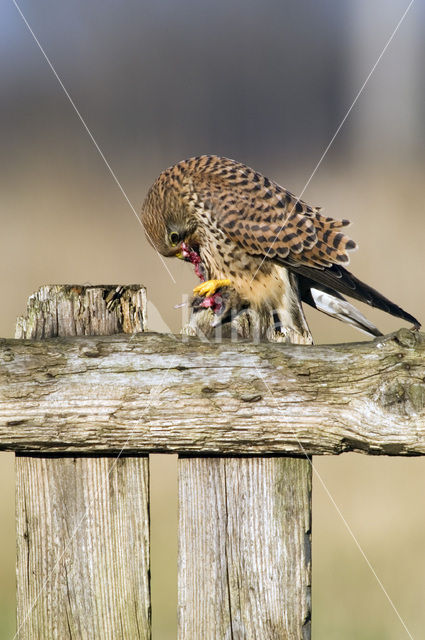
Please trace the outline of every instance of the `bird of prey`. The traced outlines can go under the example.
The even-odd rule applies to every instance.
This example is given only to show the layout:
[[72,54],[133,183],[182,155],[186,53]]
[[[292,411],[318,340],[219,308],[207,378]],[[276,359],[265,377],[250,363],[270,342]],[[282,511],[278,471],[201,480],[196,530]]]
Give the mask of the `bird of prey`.
[[212,155],[204,155],[182,161],[163,171],[149,190],[142,208],[142,220],[148,240],[159,253],[165,256],[182,258],[191,262],[202,282],[194,290],[194,295],[202,298],[202,305],[218,312],[217,295],[228,287],[235,291],[242,307],[260,310],[269,309],[277,326],[301,329],[304,322],[300,301],[308,304],[371,335],[383,335],[364,315],[345,299],[344,294],[414,324],[417,329],[421,326],[418,320],[368,285],[358,279],[346,269],[349,259],[347,252],[356,248],[356,243],[344,233],[349,220],[337,220],[323,215],[319,207],[312,207],[260,173],[234,160]]

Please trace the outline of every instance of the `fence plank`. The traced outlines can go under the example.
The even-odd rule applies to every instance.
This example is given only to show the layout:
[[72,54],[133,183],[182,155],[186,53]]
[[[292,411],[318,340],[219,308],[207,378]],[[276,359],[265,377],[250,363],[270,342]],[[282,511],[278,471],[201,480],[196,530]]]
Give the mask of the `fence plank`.
[[[67,458],[16,456],[17,567],[17,637],[21,640],[65,640],[73,638],[138,639],[148,640],[151,636],[149,568],[149,473],[147,457],[95,458]],[[105,333],[120,331],[139,331],[145,328],[144,288],[136,286],[126,288],[54,286],[42,288],[30,298],[26,316],[18,320],[17,334],[21,337],[37,338]]]
[[[179,640],[214,640],[219,637],[228,640],[282,640],[310,640],[311,630],[311,493],[312,470],[310,461],[304,457],[300,459],[279,457],[221,458],[195,457],[179,459]],[[312,339],[300,307],[297,330],[286,333],[284,341],[311,345]],[[209,310],[192,314],[192,328],[198,326],[203,334],[214,333],[213,321],[208,332],[208,318],[215,319]],[[280,342],[282,335],[270,331],[272,316],[267,310],[261,324],[265,336]],[[234,331],[248,338],[251,330],[238,317],[232,322]],[[250,373],[257,377],[262,393],[269,391],[255,368]]]
[[203,639],[268,640],[305,640],[310,637],[311,523],[311,467],[307,459],[271,458],[179,458],[179,497],[180,528],[179,547],[179,637],[183,640]]
[[149,565],[148,458],[113,458],[54,458],[16,457],[17,483],[17,602],[19,638],[45,640],[54,639],[142,639],[150,639]]

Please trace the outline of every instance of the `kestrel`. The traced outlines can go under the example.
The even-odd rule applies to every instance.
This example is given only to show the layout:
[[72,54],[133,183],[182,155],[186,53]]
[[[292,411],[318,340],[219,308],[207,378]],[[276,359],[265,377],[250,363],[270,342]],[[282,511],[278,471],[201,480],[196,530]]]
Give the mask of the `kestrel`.
[[182,258],[191,262],[202,282],[194,290],[195,296],[202,296],[202,306],[211,307],[218,312],[217,293],[228,287],[233,289],[244,306],[259,310],[269,309],[278,327],[299,325],[300,300],[371,335],[382,335],[377,328],[342,296],[347,295],[409,322],[418,329],[421,325],[415,318],[368,285],[360,281],[346,269],[349,259],[347,252],[356,248],[356,244],[343,232],[349,220],[337,220],[323,215],[319,207],[312,207],[260,173],[236,161],[210,154],[185,160],[163,171],[149,190],[142,209],[142,220],[148,240],[162,256]]

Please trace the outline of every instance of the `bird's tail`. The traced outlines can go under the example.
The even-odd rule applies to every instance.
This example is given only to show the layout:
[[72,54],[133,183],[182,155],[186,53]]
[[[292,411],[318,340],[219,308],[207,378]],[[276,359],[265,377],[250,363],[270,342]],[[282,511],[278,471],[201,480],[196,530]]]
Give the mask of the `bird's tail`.
[[334,318],[351,325],[367,335],[374,336],[379,336],[383,335],[376,326],[363,315],[358,309],[339,294],[335,292],[331,294],[314,287],[309,290],[310,294],[308,298],[304,297],[301,299],[320,311]]
[[[301,299],[305,296],[304,301],[316,307],[313,296],[309,291],[313,288],[330,295],[340,300],[345,300],[340,294],[348,295],[348,296],[393,315],[413,324],[415,329],[420,329],[421,324],[417,319],[374,289],[361,281],[343,267],[334,264],[330,267],[322,270],[302,266],[293,270],[298,274]],[[345,303],[354,309],[346,300]],[[356,310],[357,314],[361,313]]]

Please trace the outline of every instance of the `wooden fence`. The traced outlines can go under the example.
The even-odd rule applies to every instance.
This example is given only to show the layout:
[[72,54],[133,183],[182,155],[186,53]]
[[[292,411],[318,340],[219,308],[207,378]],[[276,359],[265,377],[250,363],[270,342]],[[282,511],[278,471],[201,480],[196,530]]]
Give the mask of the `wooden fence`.
[[319,347],[276,344],[216,343],[146,332],[146,296],[142,286],[124,287],[44,287],[30,299],[26,315],[17,322],[17,340],[0,339],[0,449],[16,451],[17,601],[17,639],[146,639],[151,638],[149,534],[149,452],[177,452],[179,456],[179,528],[178,619],[180,640],[309,640],[311,633],[311,455],[355,451],[375,455],[423,455],[425,451],[425,336],[406,330],[366,343]]

